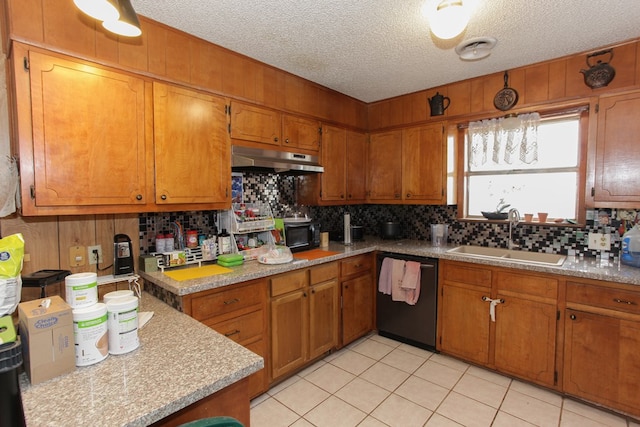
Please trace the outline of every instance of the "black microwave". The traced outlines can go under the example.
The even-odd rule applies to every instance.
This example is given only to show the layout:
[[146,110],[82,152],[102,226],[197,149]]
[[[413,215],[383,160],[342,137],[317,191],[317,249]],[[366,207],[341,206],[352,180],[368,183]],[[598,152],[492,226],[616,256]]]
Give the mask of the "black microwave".
[[287,222],[285,219],[284,226],[284,234],[286,246],[293,252],[297,252],[320,247],[320,223],[314,221],[300,222]]

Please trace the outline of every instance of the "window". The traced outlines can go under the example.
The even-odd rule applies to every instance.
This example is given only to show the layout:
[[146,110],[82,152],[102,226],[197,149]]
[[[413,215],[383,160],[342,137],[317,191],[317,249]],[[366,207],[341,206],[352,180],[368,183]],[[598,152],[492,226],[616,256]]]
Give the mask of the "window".
[[[465,134],[465,158],[464,195],[465,205],[464,215],[468,218],[482,218],[482,211],[495,212],[498,206],[508,205],[519,210],[520,214],[531,213],[536,217],[538,212],[547,212],[550,218],[577,219],[585,173],[581,168],[581,112],[575,113],[542,118],[537,125],[537,141],[533,137],[537,150],[537,161],[529,151],[521,154],[505,149],[506,139],[494,145],[494,141],[501,140],[496,133],[489,143],[479,147],[476,140],[472,151],[472,137],[469,128]],[[497,126],[495,132],[502,132],[501,127]]]

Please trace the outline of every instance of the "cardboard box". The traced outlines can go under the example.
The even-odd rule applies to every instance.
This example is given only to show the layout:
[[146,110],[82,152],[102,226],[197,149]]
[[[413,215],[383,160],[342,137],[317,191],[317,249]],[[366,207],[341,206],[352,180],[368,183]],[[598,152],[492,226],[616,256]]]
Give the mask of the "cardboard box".
[[[23,347],[24,369],[33,385],[75,370],[75,350],[72,309],[60,296],[52,296],[47,298],[20,303],[18,307],[20,335]],[[47,308],[42,302],[50,299],[50,304]]]

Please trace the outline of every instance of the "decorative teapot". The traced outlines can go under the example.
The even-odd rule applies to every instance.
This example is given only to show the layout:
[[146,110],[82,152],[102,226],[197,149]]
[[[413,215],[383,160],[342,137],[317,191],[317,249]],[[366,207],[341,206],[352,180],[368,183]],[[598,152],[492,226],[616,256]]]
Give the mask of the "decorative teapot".
[[612,48],[587,55],[586,60],[589,69],[583,69],[579,71],[584,74],[584,81],[586,85],[593,89],[604,87],[608,85],[612,81],[615,76],[615,70],[608,62],[604,62],[601,60],[597,60],[595,64],[591,64],[591,58],[602,55],[609,54],[609,61],[611,61],[613,57],[613,53]]
[[431,112],[431,116],[436,116],[443,115],[446,110],[450,104],[450,98],[442,95],[437,92],[432,98],[428,98],[429,103]]

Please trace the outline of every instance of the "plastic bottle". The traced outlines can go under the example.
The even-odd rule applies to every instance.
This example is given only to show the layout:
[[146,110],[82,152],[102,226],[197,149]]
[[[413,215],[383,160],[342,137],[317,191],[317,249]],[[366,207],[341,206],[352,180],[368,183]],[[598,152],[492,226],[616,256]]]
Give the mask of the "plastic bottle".
[[174,234],[172,233],[168,233],[164,235],[166,236],[165,237],[164,252],[172,252],[174,249],[175,245],[174,238]]
[[227,230],[223,228],[221,233],[218,236],[218,248],[219,254],[227,254],[231,253],[231,237]]
[[629,265],[635,267],[640,267],[640,229],[639,224],[633,227],[623,235],[622,242],[621,260],[622,264]]
[[162,253],[166,251],[164,249],[165,245],[165,235],[161,233],[158,233],[156,237],[155,243],[156,247],[156,253]]

